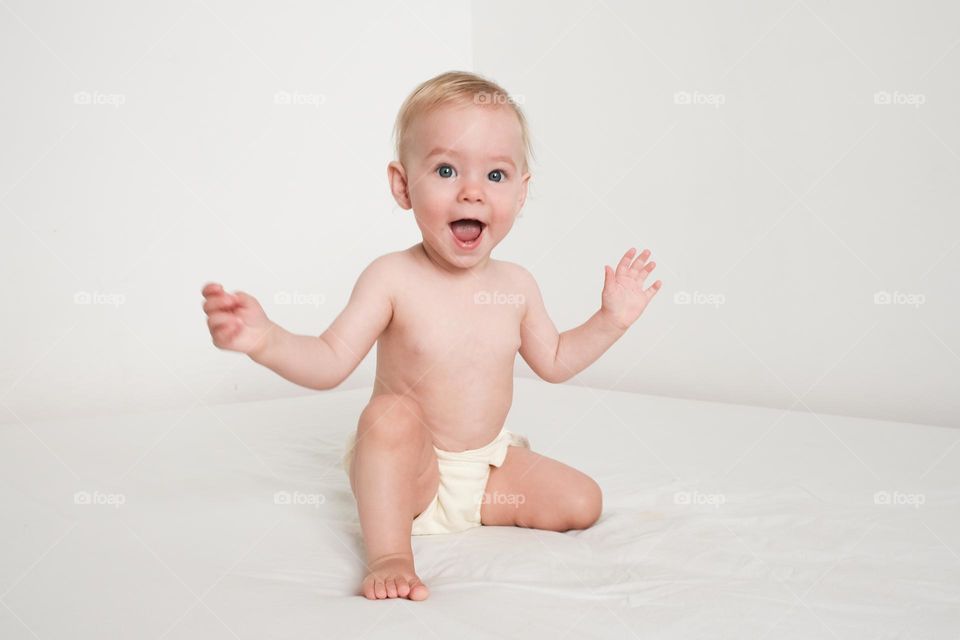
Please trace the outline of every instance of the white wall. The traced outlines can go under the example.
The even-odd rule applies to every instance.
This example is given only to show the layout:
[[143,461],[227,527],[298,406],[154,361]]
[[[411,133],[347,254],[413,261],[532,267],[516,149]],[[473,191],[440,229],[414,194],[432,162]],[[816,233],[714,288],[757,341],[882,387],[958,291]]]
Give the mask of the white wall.
[[[526,264],[536,274],[555,322],[562,330],[580,323],[597,308],[603,269],[632,244],[653,248],[665,289],[626,338],[574,382],[652,393],[771,406],[810,410],[960,426],[958,305],[950,277],[957,271],[960,128],[956,119],[960,54],[953,4],[710,3],[542,2],[396,2],[277,5],[199,1],[144,6],[11,2],[0,8],[0,248],[4,305],[0,363],[0,422],[308,394],[241,355],[217,351],[209,341],[198,291],[207,279],[256,294],[274,320],[300,333],[320,333],[340,311],[361,268],[376,256],[417,242],[416,226],[390,199],[385,178],[393,116],[414,84],[445,69],[473,69],[493,77],[525,101],[539,160],[525,214],[494,256]],[[879,290],[923,294],[922,306],[873,304]],[[922,95],[923,106],[874,104],[875,91]],[[684,91],[723,97],[722,106],[675,104],[674,94]],[[723,305],[675,304],[678,292],[723,295]],[[275,304],[279,292],[296,292],[324,300],[316,306]],[[369,385],[375,356],[373,352],[343,387]],[[102,302],[124,296],[122,305],[73,303],[76,292],[97,293]],[[95,92],[123,105],[75,103],[76,92]],[[308,104],[275,104],[277,91],[297,92]]]
[[[339,313],[361,269],[377,256],[418,242],[417,227],[394,204],[387,188],[386,166],[392,156],[390,133],[396,109],[414,85],[444,70],[472,65],[468,2],[296,3],[244,3],[204,0],[147,5],[5,2],[13,13],[0,7],[0,193],[0,250],[4,300],[0,363],[0,421],[186,406],[200,398],[204,403],[309,394],[239,354],[219,351],[211,343],[201,307],[203,282],[215,280],[258,296],[273,319],[293,331],[319,334]],[[319,306],[274,304],[275,294],[294,291],[324,300]],[[123,296],[123,304],[73,304],[76,291]],[[123,105],[74,103],[74,93],[120,94]],[[345,389],[373,382],[373,353],[344,385]],[[304,104],[275,104],[277,91],[298,92]]]
[[[960,263],[960,119],[960,5],[948,2],[638,2],[516,3],[498,0],[473,4],[475,70],[497,78],[522,101],[530,119],[539,160],[526,211],[499,256],[528,264],[537,277],[558,328],[574,327],[598,307],[604,261],[611,265],[631,243],[652,249],[665,288],[631,332],[577,381],[587,384],[657,394],[955,426],[960,426],[960,313],[955,279]],[[878,290],[924,296],[921,306],[873,304]],[[874,103],[877,91],[917,95],[919,105]],[[674,304],[675,293],[710,294],[723,305]],[[675,103],[677,92],[698,93],[691,105]]]

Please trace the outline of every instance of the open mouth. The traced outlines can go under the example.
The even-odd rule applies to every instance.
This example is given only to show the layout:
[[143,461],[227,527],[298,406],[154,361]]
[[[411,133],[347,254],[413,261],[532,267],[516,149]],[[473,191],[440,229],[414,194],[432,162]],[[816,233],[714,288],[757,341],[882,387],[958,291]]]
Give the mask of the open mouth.
[[449,226],[456,242],[462,248],[468,249],[476,247],[479,244],[483,231],[487,225],[479,220],[474,219],[464,218],[452,222]]

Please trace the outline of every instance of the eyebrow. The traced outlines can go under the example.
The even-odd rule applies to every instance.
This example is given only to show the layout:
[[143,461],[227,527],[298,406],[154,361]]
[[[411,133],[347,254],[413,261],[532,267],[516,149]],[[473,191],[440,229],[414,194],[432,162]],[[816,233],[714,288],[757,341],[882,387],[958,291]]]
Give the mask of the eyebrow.
[[[448,155],[458,157],[460,154],[453,150],[445,148],[437,147],[429,152],[426,157],[428,159],[437,155]],[[489,159],[490,160],[508,163],[516,169],[516,165],[511,157],[504,155],[490,156]]]

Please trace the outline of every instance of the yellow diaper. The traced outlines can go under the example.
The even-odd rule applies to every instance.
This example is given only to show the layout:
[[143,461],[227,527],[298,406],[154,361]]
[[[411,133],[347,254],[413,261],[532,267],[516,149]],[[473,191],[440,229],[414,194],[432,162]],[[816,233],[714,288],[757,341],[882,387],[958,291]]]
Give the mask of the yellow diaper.
[[[447,451],[434,447],[438,460],[439,472],[439,484],[437,494],[423,512],[413,520],[412,535],[454,533],[481,525],[481,510],[484,491],[489,477],[490,466],[499,467],[504,461],[509,446],[520,446],[530,449],[529,440],[525,437],[508,431],[504,428],[491,442],[481,448],[457,452]],[[351,431],[346,443],[346,451],[342,459],[342,467],[349,477],[350,466],[356,434]]]

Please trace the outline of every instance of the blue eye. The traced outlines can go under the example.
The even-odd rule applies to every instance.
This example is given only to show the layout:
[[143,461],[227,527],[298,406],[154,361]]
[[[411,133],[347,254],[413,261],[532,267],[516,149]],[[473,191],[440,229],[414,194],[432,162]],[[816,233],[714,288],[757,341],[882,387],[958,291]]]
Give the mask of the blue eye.
[[454,169],[448,165],[442,165],[435,170],[441,177],[446,178],[452,177],[455,173]]
[[494,170],[489,173],[488,176],[489,179],[495,182],[499,182],[506,178],[505,173],[500,170]]

